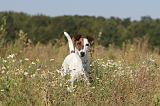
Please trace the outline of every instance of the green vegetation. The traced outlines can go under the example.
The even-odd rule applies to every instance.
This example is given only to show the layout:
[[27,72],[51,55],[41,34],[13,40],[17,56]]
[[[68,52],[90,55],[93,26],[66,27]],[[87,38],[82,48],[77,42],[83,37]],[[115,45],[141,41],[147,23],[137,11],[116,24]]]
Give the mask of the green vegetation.
[[[1,20],[0,29],[0,106],[58,106],[102,106],[160,106],[160,59],[159,50],[155,47],[159,48],[158,34],[159,30],[158,27],[159,19],[154,20],[148,17],[142,18],[142,21],[130,21],[130,19],[126,19],[122,20],[117,18],[104,19],[103,17],[73,16],[53,17],[55,18],[39,15],[41,16],[30,16],[23,13],[0,13]],[[60,67],[64,58],[68,53],[68,45],[64,43],[63,33],[64,29],[74,35],[78,32],[93,36],[96,40],[91,60],[91,74],[93,81],[90,86],[82,81],[76,82],[77,87],[74,92],[71,93],[67,91],[68,84],[66,79],[61,77],[57,71]],[[155,49],[151,50],[153,46]]]
[[67,31],[68,32],[73,36],[77,34],[78,33],[80,33],[86,36],[89,35],[98,39],[95,39],[96,42],[101,45],[105,47],[109,47],[109,44],[114,44],[119,47],[122,47],[123,43],[129,42],[132,43],[136,39],[143,38],[148,39],[149,44],[150,48],[159,48],[160,46],[159,38],[160,30],[160,19],[152,19],[151,17],[147,16],[142,17],[141,20],[137,21],[132,21],[130,18],[122,19],[114,17],[106,18],[102,17],[86,16],[68,16],[50,17],[42,15],[32,16],[29,15],[24,13],[6,12],[0,12],[0,19],[1,25],[5,20],[6,35],[4,38],[5,42],[14,42],[18,37],[17,33],[21,30],[22,30],[27,33],[27,38],[28,38],[34,43],[32,44],[36,44],[39,42],[43,44],[47,44],[49,43],[56,44],[59,39],[63,38],[63,31]]

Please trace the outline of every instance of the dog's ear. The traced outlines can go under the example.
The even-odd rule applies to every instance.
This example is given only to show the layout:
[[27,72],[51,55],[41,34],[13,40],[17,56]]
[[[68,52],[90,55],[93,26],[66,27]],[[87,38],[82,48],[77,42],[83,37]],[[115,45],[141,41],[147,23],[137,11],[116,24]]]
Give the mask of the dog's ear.
[[80,38],[82,38],[82,35],[80,34],[78,34],[73,37],[74,41],[79,41]]
[[90,36],[85,37],[87,38],[91,46],[94,44],[94,38]]

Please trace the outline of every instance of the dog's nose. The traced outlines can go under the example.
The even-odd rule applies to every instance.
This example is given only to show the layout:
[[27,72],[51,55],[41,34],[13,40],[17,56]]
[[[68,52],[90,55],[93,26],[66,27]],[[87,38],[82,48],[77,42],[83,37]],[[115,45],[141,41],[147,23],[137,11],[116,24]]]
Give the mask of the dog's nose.
[[84,57],[85,53],[86,52],[80,52],[81,57]]

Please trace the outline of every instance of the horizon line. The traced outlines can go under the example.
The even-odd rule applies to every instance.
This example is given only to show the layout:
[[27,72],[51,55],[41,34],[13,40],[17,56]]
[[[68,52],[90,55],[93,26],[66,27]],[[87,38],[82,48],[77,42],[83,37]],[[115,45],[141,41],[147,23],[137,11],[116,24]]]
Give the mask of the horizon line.
[[82,16],[96,17],[96,18],[101,17],[107,19],[114,17],[112,18],[118,18],[123,20],[124,19],[130,19],[132,21],[138,21],[142,19],[144,17],[148,17],[152,19],[160,19],[160,18],[156,17],[158,18],[153,18],[152,16],[148,15],[141,16],[137,19],[134,18],[130,16],[124,18],[123,16],[123,18],[119,16],[108,16],[108,17],[100,15],[94,15],[80,14],[69,14],[55,15],[51,15],[43,13],[30,13],[22,11],[7,10],[1,10],[3,11],[0,10],[1,13],[6,13],[4,12],[9,13],[10,12],[15,13],[19,13],[17,14],[22,13],[26,15],[33,16],[40,16],[40,15],[49,17],[53,17],[54,19],[54,17],[69,16],[80,16],[84,17]]

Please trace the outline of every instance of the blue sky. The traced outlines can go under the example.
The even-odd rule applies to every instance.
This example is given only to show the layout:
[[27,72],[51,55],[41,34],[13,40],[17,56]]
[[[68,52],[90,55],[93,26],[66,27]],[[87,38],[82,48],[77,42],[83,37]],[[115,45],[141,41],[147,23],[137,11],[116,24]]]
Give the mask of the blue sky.
[[0,11],[9,11],[24,12],[33,15],[38,14],[42,14],[50,16],[54,16],[71,15],[81,15],[98,16],[102,16],[108,18],[111,16],[113,16],[121,18],[126,18],[130,17],[132,19],[140,19],[141,16],[150,16],[153,18],[160,18],[160,11],[159,13],[160,7],[160,0],[0,0]]

